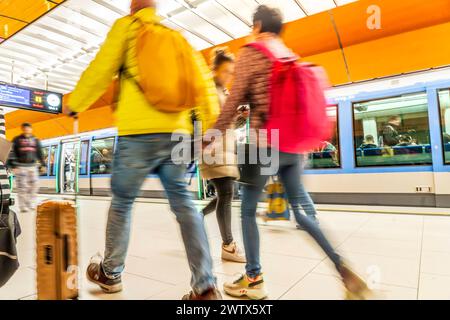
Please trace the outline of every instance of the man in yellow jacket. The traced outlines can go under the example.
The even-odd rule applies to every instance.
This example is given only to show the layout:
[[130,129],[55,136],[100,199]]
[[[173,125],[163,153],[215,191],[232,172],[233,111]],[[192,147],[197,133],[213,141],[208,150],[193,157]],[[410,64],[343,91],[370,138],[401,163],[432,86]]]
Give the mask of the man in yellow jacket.
[[[197,211],[188,190],[185,175],[187,166],[174,164],[170,154],[178,141],[171,141],[171,134],[176,130],[192,130],[192,122],[189,110],[175,113],[167,113],[159,111],[150,104],[134,79],[138,77],[137,54],[137,34],[142,24],[133,22],[137,19],[145,23],[160,23],[160,18],[155,14],[155,0],[133,0],[131,6],[131,15],[117,20],[96,57],[84,73],[69,99],[68,108],[74,112],[83,112],[98,99],[111,83],[123,67],[131,77],[121,77],[120,88],[120,98],[115,114],[119,135],[118,145],[114,158],[111,185],[113,196],[107,224],[105,258],[101,259],[93,259],[88,267],[87,275],[89,280],[97,284],[106,292],[112,293],[122,290],[121,275],[124,269],[130,234],[132,206],[147,175],[151,172],[158,174],[167,194],[171,209],[175,214],[179,223],[192,275],[191,284],[194,290],[183,299],[221,299],[220,294],[216,289],[216,281],[212,271],[212,261],[202,217]],[[204,94],[196,100],[202,102],[196,111],[197,118],[203,122],[203,127],[208,128],[214,123],[219,112],[218,99],[211,76],[203,59],[198,55],[198,64],[202,71],[201,86],[205,87]],[[158,65],[156,60],[153,65]]]

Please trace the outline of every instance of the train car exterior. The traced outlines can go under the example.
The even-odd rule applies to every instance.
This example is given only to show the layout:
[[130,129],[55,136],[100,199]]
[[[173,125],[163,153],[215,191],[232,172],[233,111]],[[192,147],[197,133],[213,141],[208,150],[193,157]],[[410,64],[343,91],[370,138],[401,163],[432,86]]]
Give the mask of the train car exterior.
[[[450,82],[450,69],[442,69],[348,85],[332,89],[328,92],[330,116],[334,117],[337,123],[334,137],[308,155],[303,179],[306,186],[317,203],[446,207],[450,207]],[[112,157],[117,141],[116,131],[111,129],[83,134],[77,137],[65,137],[44,141],[47,164],[47,173],[41,177],[41,193],[58,193],[73,192],[75,187],[83,195],[109,195]],[[156,176],[148,175],[141,196],[146,197],[164,197],[164,192]],[[192,193],[198,198],[204,198],[204,185],[196,168],[192,168],[187,176]],[[76,167],[70,165],[70,155],[77,151],[80,160]],[[72,184],[76,179],[78,183]]]

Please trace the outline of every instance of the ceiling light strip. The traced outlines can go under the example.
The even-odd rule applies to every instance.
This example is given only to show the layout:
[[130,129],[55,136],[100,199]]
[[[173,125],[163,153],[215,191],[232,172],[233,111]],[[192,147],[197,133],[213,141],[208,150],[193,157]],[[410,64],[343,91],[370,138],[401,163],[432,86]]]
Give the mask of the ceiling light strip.
[[309,16],[310,15],[306,9],[303,5],[300,0],[294,0],[295,2],[298,6],[303,12],[306,16]]
[[[225,29],[211,21],[201,13],[197,11],[197,7],[192,4],[188,4],[186,1],[180,0],[173,0],[183,6],[186,10],[192,13],[213,27],[225,34],[232,39],[236,39],[236,37]],[[173,17],[177,15],[175,14],[167,13],[169,14],[166,14],[170,17]],[[177,12],[177,14],[181,13],[182,12]]]
[[214,2],[227,11],[238,19],[243,23],[245,24],[250,28],[252,27],[252,23],[251,23],[246,19],[241,16],[232,10],[228,8],[217,0],[213,0]]

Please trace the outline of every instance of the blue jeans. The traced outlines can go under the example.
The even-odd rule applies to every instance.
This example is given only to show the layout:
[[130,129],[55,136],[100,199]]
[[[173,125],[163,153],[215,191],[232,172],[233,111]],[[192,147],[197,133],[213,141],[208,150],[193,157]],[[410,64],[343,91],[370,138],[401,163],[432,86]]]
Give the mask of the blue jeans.
[[[337,268],[341,265],[341,258],[335,251],[320,229],[318,225],[306,216],[300,213],[300,207],[305,204],[304,209],[308,215],[315,214],[314,206],[308,194],[304,189],[301,182],[302,166],[301,167],[302,156],[297,154],[280,153],[278,173],[286,191],[289,202],[293,210],[297,223],[301,225],[315,240],[333,262]],[[256,213],[258,202],[263,192],[268,176],[261,176],[256,185],[245,185],[243,189],[243,194],[241,212],[243,236],[247,262],[246,269],[247,274],[251,277],[256,277],[261,273],[260,256],[260,245],[259,232],[256,220]]]
[[171,160],[171,154],[173,147],[179,142],[172,142],[170,134],[151,134],[147,135],[127,136],[119,137],[118,147],[114,156],[111,186],[113,196],[107,223],[105,257],[103,263],[103,269],[108,276],[115,277],[119,276],[124,269],[126,256],[129,244],[131,221],[131,209],[145,179],[150,172],[158,175],[166,192],[171,209],[174,213],[180,226],[182,237],[192,274],[191,285],[195,292],[200,294],[216,285],[216,280],[212,272],[212,260],[202,214],[198,212],[193,202],[191,195],[187,189],[187,183],[185,178],[186,166],[174,164]]

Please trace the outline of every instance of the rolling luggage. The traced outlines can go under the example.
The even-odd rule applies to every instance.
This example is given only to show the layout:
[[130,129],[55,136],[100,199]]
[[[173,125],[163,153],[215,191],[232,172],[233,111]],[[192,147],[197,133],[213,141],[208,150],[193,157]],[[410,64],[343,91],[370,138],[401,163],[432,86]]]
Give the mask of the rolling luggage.
[[[78,298],[78,257],[77,218],[76,193],[74,201],[63,200],[59,201],[53,200],[49,200],[45,201],[38,206],[36,219],[37,277],[37,290],[38,300],[65,300]],[[78,134],[78,121],[75,116],[74,125],[74,133]]]
[[50,200],[42,203],[38,207],[36,222],[37,256],[37,284],[38,300],[59,300],[76,299],[78,296],[78,283],[77,230],[77,220],[75,203],[71,201],[56,201]]

